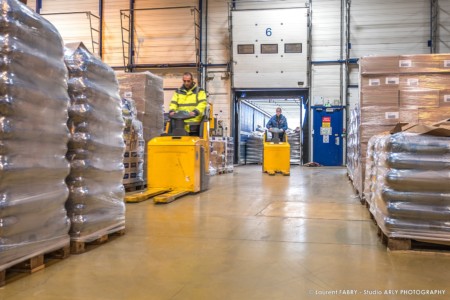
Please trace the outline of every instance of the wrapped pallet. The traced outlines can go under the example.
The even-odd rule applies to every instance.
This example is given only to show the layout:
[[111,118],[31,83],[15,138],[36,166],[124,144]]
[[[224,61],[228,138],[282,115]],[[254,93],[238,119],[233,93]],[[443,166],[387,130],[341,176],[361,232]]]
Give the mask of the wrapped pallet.
[[124,186],[133,185],[144,185],[144,160],[145,142],[143,136],[143,129],[142,122],[137,119],[137,113],[135,104],[133,100],[128,98],[122,98],[122,113],[125,124],[124,135],[124,139],[126,146],[124,158],[124,163],[125,173],[123,179]]
[[[416,55],[388,56],[372,56],[360,58],[360,99],[359,108],[360,125],[356,130],[359,145],[357,158],[361,163],[348,167],[353,175],[353,182],[356,189],[362,196],[364,191],[365,165],[367,143],[372,136],[391,129],[396,123],[423,124],[432,124],[440,120],[450,117],[450,91],[448,87],[450,83],[450,54],[420,54]],[[347,150],[354,155],[352,151],[348,145]]]
[[250,164],[257,163],[255,164],[260,164],[262,163],[263,151],[263,133],[259,132],[253,132],[248,138],[246,142],[245,149],[245,162]]
[[450,241],[450,226],[448,222],[450,215],[449,209],[450,205],[450,127],[447,129],[428,126],[415,126],[405,131],[392,134],[386,133],[372,138],[370,144],[373,151],[369,160],[373,162],[368,168],[367,184],[370,188],[369,199],[370,209],[382,231],[389,237],[433,241]]
[[67,156],[71,166],[71,171],[66,181],[70,191],[69,198],[66,205],[71,222],[71,228],[70,233],[72,241],[88,242],[106,234],[124,229],[125,223],[124,189],[122,183],[124,171],[123,158],[125,147],[123,138],[124,122],[122,117],[121,102],[118,92],[118,84],[113,70],[91,54],[82,43],[66,45],[65,60],[69,73],[69,91],[70,101],[68,126],[71,134]]
[[70,226],[65,207],[65,203],[69,193],[64,179],[69,172],[69,165],[65,157],[69,134],[66,123],[69,100],[67,92],[67,70],[64,64],[62,39],[53,25],[16,0],[2,0],[0,8],[0,124],[0,245],[0,271],[25,259],[64,247],[70,243],[68,232]]
[[347,173],[349,177],[355,185],[355,172],[360,162],[358,153],[359,141],[358,130],[360,122],[359,117],[359,107],[355,107],[355,108],[351,110],[349,120],[347,135]]
[[[153,138],[159,136],[164,130],[164,115],[163,108],[164,102],[163,79],[160,77],[150,72],[130,73],[120,72],[116,72],[117,77],[120,87],[120,93],[121,97],[134,100],[137,110],[137,119],[143,123],[143,136],[146,144]],[[145,145],[144,150],[144,181],[146,181],[147,148]]]
[[290,145],[290,163],[293,164],[301,164],[301,145],[300,134],[300,130],[295,130],[297,131],[287,131],[286,133],[288,137],[288,141]]

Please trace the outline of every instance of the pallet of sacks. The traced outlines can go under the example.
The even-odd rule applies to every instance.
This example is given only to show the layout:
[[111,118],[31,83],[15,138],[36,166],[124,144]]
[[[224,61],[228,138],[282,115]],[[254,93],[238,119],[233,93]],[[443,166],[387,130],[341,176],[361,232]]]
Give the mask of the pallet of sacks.
[[28,273],[45,267],[43,259],[45,254],[65,249],[69,245],[70,239],[68,234],[70,223],[64,206],[69,193],[65,181],[70,167],[65,158],[69,133],[66,125],[69,100],[67,92],[67,71],[63,58],[64,51],[61,38],[55,27],[43,18],[16,0],[3,0],[0,7],[0,67],[2,71],[0,78],[0,151],[1,155],[0,166],[0,285],[5,284],[6,270],[17,269],[17,265],[28,265]]
[[70,173],[66,180],[70,193],[66,206],[71,223],[70,233],[72,253],[81,253],[85,251],[85,246],[92,242],[101,242],[106,241],[109,235],[117,233],[122,234],[125,228],[125,219],[124,188],[122,182],[124,171],[123,159],[125,147],[123,138],[124,122],[122,115],[122,103],[119,93],[119,87],[114,71],[99,59],[90,53],[82,43],[66,44],[64,60],[69,71],[69,79],[68,83],[70,100],[68,125],[70,132],[67,156],[71,166]]
[[394,250],[409,250],[413,241],[419,241],[438,244],[450,243],[450,213],[449,209],[450,205],[450,122],[439,124],[435,126],[419,125],[403,127],[403,130],[394,133],[388,132],[373,136],[369,141],[367,158],[365,192],[370,211],[378,226],[381,235],[386,237],[389,247]]

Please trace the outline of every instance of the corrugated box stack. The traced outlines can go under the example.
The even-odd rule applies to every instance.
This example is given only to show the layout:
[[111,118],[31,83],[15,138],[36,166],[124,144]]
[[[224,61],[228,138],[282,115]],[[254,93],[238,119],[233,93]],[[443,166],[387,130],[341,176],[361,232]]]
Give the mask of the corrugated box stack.
[[122,98],[122,113],[125,124],[124,135],[124,139],[126,146],[124,158],[124,163],[125,173],[123,179],[123,183],[125,187],[132,185],[144,185],[144,156],[145,142],[143,138],[143,129],[142,122],[137,119],[137,113],[134,101],[131,99]]
[[72,241],[81,242],[88,242],[104,235],[124,229],[125,223],[124,188],[122,182],[124,172],[123,157],[125,146],[123,138],[124,122],[122,117],[121,102],[118,92],[118,84],[113,70],[99,59],[95,57],[81,44],[66,45],[65,60],[69,73],[69,92],[71,103],[69,110],[69,118],[68,125],[71,135],[67,157],[71,165],[71,171],[66,181],[71,191],[66,206],[72,223],[70,233]]
[[220,174],[225,172],[226,164],[226,140],[222,138],[212,137],[211,136],[210,146],[211,144],[210,163],[210,169],[212,169],[212,174]]
[[1,70],[0,83],[0,155],[0,270],[4,270],[24,259],[64,247],[70,243],[68,232],[70,225],[65,208],[65,204],[68,194],[65,178],[69,172],[69,165],[65,158],[69,133],[66,125],[69,100],[67,92],[67,71],[63,59],[63,47],[61,37],[53,25],[16,0],[3,0],[0,7],[0,66]]
[[211,137],[210,140],[211,149],[210,160],[210,169],[212,175],[224,173],[228,173],[233,172],[234,167],[233,163],[234,157],[234,145],[232,137]]
[[356,167],[357,178],[353,182],[355,187],[360,193],[364,190],[365,160],[368,140],[374,135],[389,130],[398,122],[404,122],[414,124],[431,124],[440,120],[450,117],[450,54],[422,54],[418,55],[363,57],[360,61],[360,125],[358,133],[360,146],[359,162]]
[[391,134],[387,133],[373,137],[370,141],[373,152],[370,159],[371,163],[367,166],[366,188],[371,192],[367,194],[367,199],[370,204],[370,210],[375,217],[378,225],[388,237],[432,241],[450,241],[449,207],[450,203],[450,128],[417,125],[402,132]]
[[[137,111],[137,119],[143,123],[143,135],[146,144],[153,138],[159,136],[164,131],[164,123],[163,108],[164,102],[163,79],[160,77],[149,72],[134,73],[116,72],[117,78],[119,82],[121,97],[126,98],[133,99],[136,105]],[[145,145],[144,164],[144,181],[146,180],[147,148]]]

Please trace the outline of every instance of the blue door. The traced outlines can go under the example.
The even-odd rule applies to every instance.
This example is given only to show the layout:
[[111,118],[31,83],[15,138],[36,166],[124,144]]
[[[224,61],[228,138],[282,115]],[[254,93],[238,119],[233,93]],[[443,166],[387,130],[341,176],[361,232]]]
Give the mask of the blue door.
[[313,114],[313,161],[325,166],[343,166],[343,109],[343,106],[337,106],[328,107],[320,106],[312,106]]

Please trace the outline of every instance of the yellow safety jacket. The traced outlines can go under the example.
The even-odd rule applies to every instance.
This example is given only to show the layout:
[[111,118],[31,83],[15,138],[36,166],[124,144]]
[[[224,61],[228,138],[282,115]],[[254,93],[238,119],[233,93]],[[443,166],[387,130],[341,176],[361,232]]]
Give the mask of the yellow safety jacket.
[[187,90],[183,85],[181,88],[177,89],[172,98],[169,108],[169,113],[173,111],[175,112],[182,111],[194,112],[196,115],[195,117],[185,120],[185,125],[199,125],[202,118],[204,114],[207,103],[206,98],[206,94],[204,90],[194,85],[191,89]]

